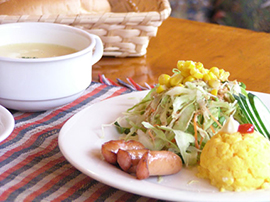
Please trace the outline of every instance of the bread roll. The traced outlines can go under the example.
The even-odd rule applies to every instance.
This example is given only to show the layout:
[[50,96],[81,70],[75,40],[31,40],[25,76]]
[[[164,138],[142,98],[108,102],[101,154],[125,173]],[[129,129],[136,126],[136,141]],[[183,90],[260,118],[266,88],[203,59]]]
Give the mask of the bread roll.
[[83,14],[99,12],[110,12],[110,5],[108,0],[0,0],[0,15],[40,15],[49,14],[53,15],[64,14],[70,15],[75,14]]

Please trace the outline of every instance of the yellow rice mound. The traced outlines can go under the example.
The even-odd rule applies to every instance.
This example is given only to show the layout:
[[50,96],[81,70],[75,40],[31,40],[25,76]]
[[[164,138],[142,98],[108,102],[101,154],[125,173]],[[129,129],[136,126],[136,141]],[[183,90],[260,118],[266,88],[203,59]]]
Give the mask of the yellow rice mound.
[[201,154],[200,160],[200,164],[198,167],[198,177],[209,179],[211,184],[217,187],[222,191],[228,190],[233,191],[244,191],[257,189],[270,188],[270,142],[263,136],[257,132],[244,134],[238,132],[231,134],[223,133],[219,133],[212,137],[206,144]]

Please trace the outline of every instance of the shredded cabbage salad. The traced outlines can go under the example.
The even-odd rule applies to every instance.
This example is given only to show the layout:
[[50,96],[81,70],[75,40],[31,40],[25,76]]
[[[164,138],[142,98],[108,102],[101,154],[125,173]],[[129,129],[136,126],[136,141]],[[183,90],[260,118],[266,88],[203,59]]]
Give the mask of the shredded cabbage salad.
[[149,91],[147,95],[138,103],[123,113],[123,115],[116,120],[115,124],[119,132],[124,135],[125,140],[136,140],[142,143],[146,147],[151,150],[169,150],[179,154],[186,166],[193,165],[198,162],[201,150],[209,139],[221,129],[227,119],[231,116],[240,123],[246,123],[247,121],[236,101],[234,95],[241,93],[246,93],[244,87],[236,81],[223,81],[218,87],[218,92],[216,96],[212,94],[213,87],[209,86],[208,83],[199,78],[193,81],[186,82],[182,85],[173,86],[161,92],[157,92],[159,84]]

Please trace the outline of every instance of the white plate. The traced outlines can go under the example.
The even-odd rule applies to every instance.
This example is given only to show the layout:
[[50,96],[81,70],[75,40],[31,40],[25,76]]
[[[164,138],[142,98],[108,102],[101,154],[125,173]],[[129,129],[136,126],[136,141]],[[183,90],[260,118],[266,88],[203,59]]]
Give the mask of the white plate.
[[0,105],[0,142],[1,142],[7,138],[12,132],[14,128],[15,123],[14,119],[12,115],[7,109]]
[[[245,192],[220,192],[214,187],[210,185],[208,181],[195,177],[196,168],[190,169],[183,168],[178,174],[162,177],[162,181],[158,182],[157,176],[144,180],[137,180],[135,177],[124,172],[114,166],[107,163],[102,159],[101,150],[101,145],[105,142],[112,139],[118,139],[119,134],[113,126],[105,128],[105,137],[102,137],[102,125],[112,123],[118,117],[128,108],[138,102],[138,98],[142,98],[147,92],[136,92],[116,97],[95,104],[81,111],[68,120],[61,130],[59,136],[59,146],[61,151],[68,161],[79,170],[89,176],[103,183],[125,191],[144,196],[166,200],[179,201],[209,201],[269,201],[270,197],[270,190],[260,190]],[[270,94],[256,93],[267,104],[269,109],[270,98]]]

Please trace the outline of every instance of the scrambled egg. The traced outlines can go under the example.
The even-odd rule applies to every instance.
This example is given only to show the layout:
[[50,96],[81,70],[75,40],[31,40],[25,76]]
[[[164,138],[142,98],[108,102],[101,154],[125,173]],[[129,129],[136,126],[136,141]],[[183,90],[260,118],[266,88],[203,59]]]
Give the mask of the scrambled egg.
[[242,134],[238,132],[230,134],[225,132],[221,132],[212,137],[206,144],[201,154],[200,160],[200,164],[198,167],[198,177],[209,179],[211,184],[217,187],[222,191],[228,190],[233,191],[244,191],[257,189],[270,188],[270,142],[263,136],[257,132]]

